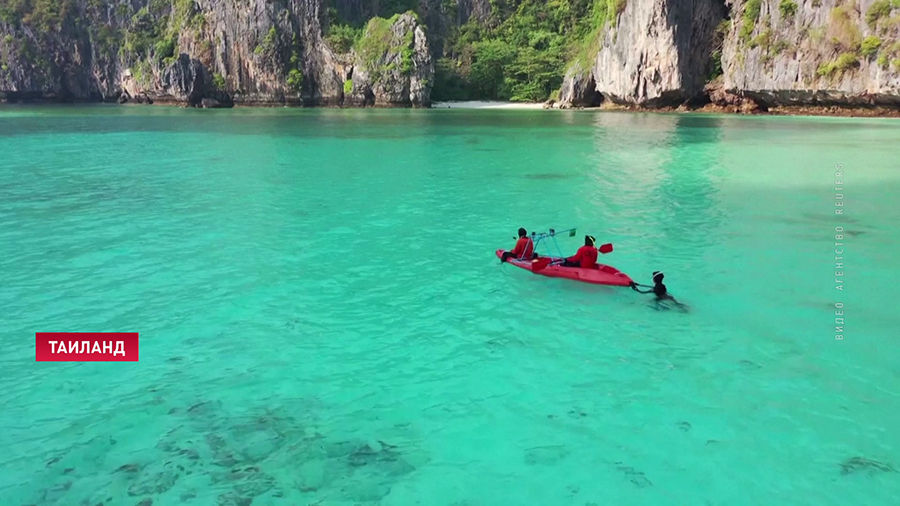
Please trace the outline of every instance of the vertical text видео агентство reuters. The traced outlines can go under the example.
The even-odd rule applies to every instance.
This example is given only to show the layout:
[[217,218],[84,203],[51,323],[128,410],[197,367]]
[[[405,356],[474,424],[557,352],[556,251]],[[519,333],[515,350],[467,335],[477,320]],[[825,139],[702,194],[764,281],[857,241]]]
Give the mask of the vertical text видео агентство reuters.
[[[835,286],[836,290],[844,292],[844,283],[843,279],[844,273],[844,227],[839,224],[835,228],[835,247],[834,251],[835,255]],[[844,198],[844,167],[841,163],[835,166],[835,213],[838,223],[843,223],[842,219],[845,213]],[[844,340],[844,306],[843,302],[837,301],[835,304],[835,340]]]

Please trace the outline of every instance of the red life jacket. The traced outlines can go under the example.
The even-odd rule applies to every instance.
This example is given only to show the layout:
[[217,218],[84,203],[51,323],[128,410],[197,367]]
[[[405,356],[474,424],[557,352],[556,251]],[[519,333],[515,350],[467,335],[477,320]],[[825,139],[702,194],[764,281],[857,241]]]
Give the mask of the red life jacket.
[[595,268],[598,255],[598,250],[594,247],[585,245],[578,249],[575,256],[568,258],[567,261],[573,263],[579,263],[581,268]]
[[532,240],[527,237],[523,237],[518,239],[514,248],[511,252],[514,258],[522,258],[531,259],[533,255],[533,249],[534,245]]

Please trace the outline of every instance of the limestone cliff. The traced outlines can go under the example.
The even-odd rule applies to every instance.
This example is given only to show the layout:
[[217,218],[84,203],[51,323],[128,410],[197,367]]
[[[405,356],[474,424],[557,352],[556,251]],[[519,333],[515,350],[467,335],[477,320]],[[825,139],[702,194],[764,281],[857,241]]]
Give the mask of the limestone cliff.
[[[324,0],[73,0],[69,1],[41,0],[38,6],[49,5],[50,14],[27,2],[0,0],[0,98],[11,100],[43,99],[81,101],[105,100],[163,102],[211,106],[236,104],[259,105],[342,105],[354,69],[366,69],[354,89],[369,100],[348,99],[348,105],[421,106],[429,105],[431,60],[427,41],[417,17],[409,14],[379,21],[395,39],[390,44],[368,44],[365,59],[354,50],[339,55],[323,41]],[[391,68],[371,68],[374,61]]]
[[751,98],[764,106],[797,105],[900,105],[900,2],[888,0],[861,0],[854,2],[835,0],[732,0],[732,21],[723,51],[724,87],[729,92]]
[[603,97],[602,93],[598,91],[592,69],[585,69],[577,62],[566,71],[560,92],[560,100],[562,108],[579,107],[592,107],[600,105],[603,101]]
[[561,91],[560,100],[565,105],[583,105],[598,99],[590,92],[592,80],[594,89],[606,100],[621,104],[655,107],[680,104],[694,99],[701,95],[710,69],[710,58],[715,29],[726,13],[723,4],[716,0],[696,0],[688,2],[676,0],[632,0],[625,3],[622,12],[612,12],[606,26],[595,35],[596,40],[589,40],[588,59],[590,72],[585,72],[583,62],[578,62],[569,69]]
[[242,105],[429,106],[433,82],[438,82],[434,95],[457,100],[482,99],[545,100],[558,90],[561,107],[593,106],[603,102],[651,108],[714,103],[745,112],[786,105],[885,106],[900,110],[900,0],[503,0],[0,0],[0,99],[179,103],[207,107]]
[[352,57],[355,63],[347,75],[346,99],[350,105],[396,105],[429,106],[430,80],[434,70],[429,53],[425,34],[412,14],[404,14],[393,20],[374,18],[368,23],[362,38],[354,49]]

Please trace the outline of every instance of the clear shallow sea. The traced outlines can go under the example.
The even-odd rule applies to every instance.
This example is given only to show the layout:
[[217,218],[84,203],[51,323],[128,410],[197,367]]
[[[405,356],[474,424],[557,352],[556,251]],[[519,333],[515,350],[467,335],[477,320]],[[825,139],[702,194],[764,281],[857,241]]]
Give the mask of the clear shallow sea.
[[[0,108],[0,504],[109,505],[251,505],[622,505],[895,504],[900,496],[900,350],[897,340],[900,221],[900,121],[576,112],[241,109],[222,111],[100,106]],[[498,263],[493,250],[510,247],[516,228],[578,227],[580,236],[561,243],[573,253],[583,232],[616,246],[603,260],[647,284],[652,270],[664,269],[669,290],[690,306],[690,312],[661,311],[630,289],[591,286],[544,278]],[[140,363],[36,363],[34,332],[125,331],[141,333]],[[835,290],[834,227],[845,226],[844,292]],[[835,216],[834,165],[844,164],[845,216]],[[835,341],[834,303],[845,304],[844,341]]]

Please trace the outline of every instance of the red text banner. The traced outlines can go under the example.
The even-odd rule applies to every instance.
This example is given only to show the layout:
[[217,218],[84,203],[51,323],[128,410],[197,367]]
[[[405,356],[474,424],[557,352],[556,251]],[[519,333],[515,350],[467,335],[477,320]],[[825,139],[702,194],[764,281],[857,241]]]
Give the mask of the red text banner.
[[36,361],[138,361],[138,333],[36,333]]

